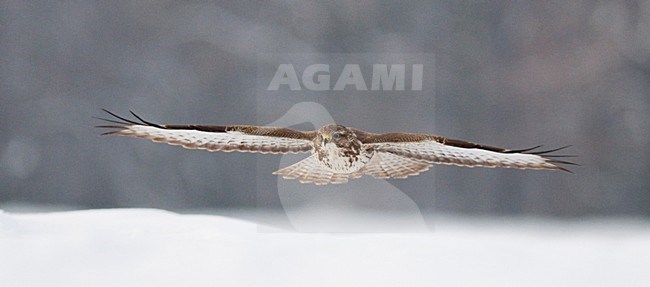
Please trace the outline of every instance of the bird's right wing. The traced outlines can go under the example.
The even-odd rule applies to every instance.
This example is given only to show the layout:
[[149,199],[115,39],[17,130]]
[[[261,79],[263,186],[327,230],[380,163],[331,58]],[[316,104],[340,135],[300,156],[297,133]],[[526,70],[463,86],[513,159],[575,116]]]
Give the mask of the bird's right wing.
[[316,135],[315,131],[304,132],[285,128],[258,126],[243,126],[239,125],[229,126],[183,125],[162,125],[149,122],[132,113],[137,120],[130,120],[105,110],[104,111],[114,117],[114,119],[97,118],[111,123],[111,125],[101,125],[96,127],[113,129],[101,135],[117,135],[148,139],[153,141],[182,146],[189,149],[203,149],[208,151],[274,153],[293,153],[308,152],[313,149],[313,140]]

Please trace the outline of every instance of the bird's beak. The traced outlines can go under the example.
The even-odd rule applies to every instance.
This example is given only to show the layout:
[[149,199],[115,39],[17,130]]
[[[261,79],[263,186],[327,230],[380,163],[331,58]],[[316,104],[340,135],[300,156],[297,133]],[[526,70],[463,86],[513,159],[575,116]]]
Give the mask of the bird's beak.
[[327,134],[323,134],[323,142],[326,144],[330,142],[331,142],[331,135]]

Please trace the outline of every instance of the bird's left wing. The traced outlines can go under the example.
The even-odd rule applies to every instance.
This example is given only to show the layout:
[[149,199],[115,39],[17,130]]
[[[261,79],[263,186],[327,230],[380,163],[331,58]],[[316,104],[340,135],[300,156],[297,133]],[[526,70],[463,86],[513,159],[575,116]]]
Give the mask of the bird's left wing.
[[362,143],[380,153],[388,153],[432,164],[443,164],[473,167],[496,167],[526,169],[540,169],[570,171],[559,165],[575,165],[574,163],[557,159],[564,157],[572,157],[567,155],[556,155],[551,153],[561,150],[567,147],[543,151],[533,151],[541,146],[519,150],[507,149],[478,144],[460,140],[448,139],[437,135],[402,133],[376,134],[355,130],[355,132]]
[[195,125],[161,125],[146,121],[132,112],[130,113],[138,120],[131,120],[117,115],[107,110],[103,110],[115,119],[97,118],[112,124],[96,126],[100,128],[112,129],[101,135],[117,135],[148,139],[153,141],[182,146],[189,149],[202,149],[210,151],[273,153],[293,153],[308,152],[313,149],[313,140],[316,135],[315,131],[304,132],[286,128],[259,126],[245,126],[241,125],[223,126]]

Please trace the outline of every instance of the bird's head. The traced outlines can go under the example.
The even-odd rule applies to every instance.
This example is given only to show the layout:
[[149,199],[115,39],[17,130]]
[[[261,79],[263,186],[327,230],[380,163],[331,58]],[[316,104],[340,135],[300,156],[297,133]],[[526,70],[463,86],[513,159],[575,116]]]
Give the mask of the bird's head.
[[325,146],[329,144],[333,144],[340,148],[349,147],[352,143],[356,141],[356,136],[352,130],[342,125],[331,124],[324,126],[318,130],[318,136],[316,140],[316,143],[321,146]]

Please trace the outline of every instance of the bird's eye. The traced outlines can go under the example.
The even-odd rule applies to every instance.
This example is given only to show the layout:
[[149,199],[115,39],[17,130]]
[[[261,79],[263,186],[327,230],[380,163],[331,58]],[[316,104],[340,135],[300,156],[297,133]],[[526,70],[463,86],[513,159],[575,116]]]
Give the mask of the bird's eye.
[[338,140],[339,139],[341,135],[337,133],[336,133],[332,135],[332,137],[334,140]]

